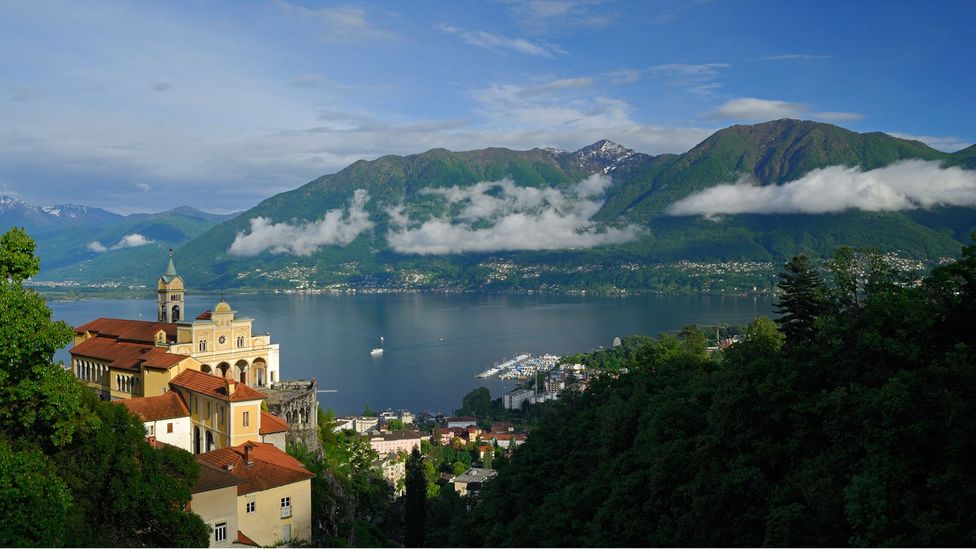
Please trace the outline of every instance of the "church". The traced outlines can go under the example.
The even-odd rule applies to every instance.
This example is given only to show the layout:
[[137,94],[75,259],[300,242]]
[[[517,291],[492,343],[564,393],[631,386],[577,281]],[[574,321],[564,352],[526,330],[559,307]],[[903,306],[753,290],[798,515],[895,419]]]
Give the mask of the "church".
[[252,329],[253,318],[240,317],[222,298],[211,310],[204,311],[192,320],[185,320],[185,284],[174,266],[171,249],[166,269],[157,282],[157,322],[122,319],[98,318],[75,328],[74,345],[70,352],[72,369],[77,378],[107,400],[120,400],[161,395],[170,390],[170,382],[185,371],[192,370],[255,388],[269,387],[279,381],[279,345],[271,342],[270,334],[253,334]]

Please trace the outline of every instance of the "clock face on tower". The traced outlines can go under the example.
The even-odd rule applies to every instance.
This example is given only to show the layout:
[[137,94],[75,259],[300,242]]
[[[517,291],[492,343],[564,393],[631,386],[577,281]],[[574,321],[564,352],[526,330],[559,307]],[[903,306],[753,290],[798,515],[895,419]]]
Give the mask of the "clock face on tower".
[[219,344],[223,345],[226,341],[226,337],[224,336],[220,336],[218,339]]

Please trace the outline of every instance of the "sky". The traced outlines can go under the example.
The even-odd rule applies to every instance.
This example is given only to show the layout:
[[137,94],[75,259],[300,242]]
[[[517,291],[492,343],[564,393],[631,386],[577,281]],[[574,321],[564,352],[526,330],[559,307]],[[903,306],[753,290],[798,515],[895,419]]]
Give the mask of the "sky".
[[120,213],[160,211],[182,205],[223,213],[248,209],[264,199],[366,158],[422,152],[437,147],[466,150],[495,146],[523,149],[550,146],[574,150],[604,138],[648,154],[684,152],[719,128],[787,117],[826,121],[857,131],[883,131],[952,152],[976,142],[976,62],[970,52],[976,36],[976,2],[919,2],[525,0],[511,1],[305,2],[279,0],[239,2],[17,2],[0,0],[0,192],[39,205],[70,203],[102,207]]

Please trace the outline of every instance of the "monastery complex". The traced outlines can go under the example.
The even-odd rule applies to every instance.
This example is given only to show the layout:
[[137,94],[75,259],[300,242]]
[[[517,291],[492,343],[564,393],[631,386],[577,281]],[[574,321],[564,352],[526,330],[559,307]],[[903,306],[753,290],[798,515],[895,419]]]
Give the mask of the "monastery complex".
[[212,529],[210,547],[265,546],[311,539],[311,479],[315,476],[285,451],[289,434],[306,439],[317,429],[316,382],[280,382],[278,344],[272,344],[270,334],[252,334],[252,319],[239,316],[224,300],[190,320],[185,320],[185,284],[174,265],[171,250],[167,266],[157,283],[157,322],[100,317],[75,328],[70,367],[77,378],[105,400],[118,401],[143,421],[150,444],[174,446],[195,454],[202,470],[190,506]]

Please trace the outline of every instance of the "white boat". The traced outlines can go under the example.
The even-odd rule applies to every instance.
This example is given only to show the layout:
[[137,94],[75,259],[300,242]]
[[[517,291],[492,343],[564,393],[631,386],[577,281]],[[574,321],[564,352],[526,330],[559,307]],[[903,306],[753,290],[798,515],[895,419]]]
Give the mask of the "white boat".
[[371,357],[372,356],[379,356],[383,354],[384,350],[382,346],[384,342],[384,339],[381,335],[380,340],[381,346],[377,348],[373,348],[370,352]]

